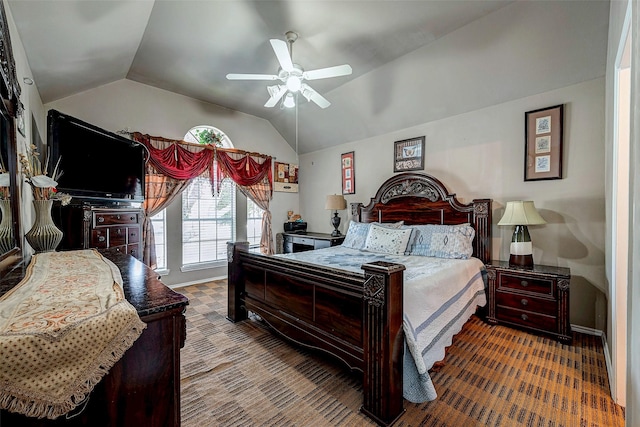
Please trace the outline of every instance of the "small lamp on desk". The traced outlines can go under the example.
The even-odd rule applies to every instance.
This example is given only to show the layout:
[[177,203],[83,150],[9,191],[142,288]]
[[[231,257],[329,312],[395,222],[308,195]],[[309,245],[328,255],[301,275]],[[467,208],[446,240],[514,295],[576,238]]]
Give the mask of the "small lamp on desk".
[[325,209],[334,211],[334,215],[331,219],[331,223],[334,227],[334,231],[330,235],[334,237],[341,236],[341,233],[338,229],[342,219],[338,215],[338,210],[342,210],[346,209],[346,202],[345,198],[341,195],[328,195],[326,198]]
[[510,246],[510,254],[509,265],[528,268],[533,268],[532,244],[530,235],[528,231],[528,225],[536,225],[547,224],[537,211],[533,201],[508,201],[504,213],[498,224],[500,226],[515,226]]

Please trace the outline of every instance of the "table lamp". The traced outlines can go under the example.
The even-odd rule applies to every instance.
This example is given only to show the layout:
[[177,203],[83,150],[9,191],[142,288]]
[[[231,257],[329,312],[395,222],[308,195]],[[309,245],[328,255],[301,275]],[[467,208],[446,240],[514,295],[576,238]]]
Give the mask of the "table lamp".
[[500,226],[515,226],[510,246],[510,252],[509,265],[528,268],[533,268],[532,243],[528,229],[528,225],[534,225],[547,224],[537,211],[533,201],[508,201],[504,213],[498,224]]
[[325,209],[334,211],[334,215],[331,219],[331,223],[335,229],[331,234],[331,236],[336,237],[341,235],[341,233],[338,229],[342,219],[338,215],[338,210],[342,210],[346,209],[346,202],[345,198],[341,195],[328,195],[326,198]]

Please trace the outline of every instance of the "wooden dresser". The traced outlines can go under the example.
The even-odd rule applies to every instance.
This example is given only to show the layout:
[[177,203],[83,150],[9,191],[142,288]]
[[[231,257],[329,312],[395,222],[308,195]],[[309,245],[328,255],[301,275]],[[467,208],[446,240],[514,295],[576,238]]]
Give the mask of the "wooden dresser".
[[[0,426],[47,427],[55,426],[76,427],[82,426],[103,427],[180,427],[180,351],[186,339],[186,326],[184,314],[188,300],[185,296],[171,290],[160,281],[157,274],[132,256],[107,251],[100,251],[119,268],[123,279],[123,287],[126,298],[137,309],[140,319],[148,325],[141,335],[90,394],[86,406],[84,404],[55,420],[30,418],[5,411],[0,411]],[[4,294],[19,282],[24,275],[24,267],[13,270],[0,279],[0,295]]]
[[138,259],[142,259],[142,225],[143,213],[142,209],[129,207],[117,208],[109,208],[84,205],[57,206],[53,213],[54,220],[63,233],[63,239],[57,250],[66,250],[95,248],[116,253],[129,254]]
[[541,265],[535,265],[531,268],[520,268],[510,266],[508,262],[494,261],[486,266],[488,275],[489,299],[487,321],[491,323],[499,323],[522,328],[551,335],[562,342],[568,343],[572,341],[569,312],[570,270],[566,268]]

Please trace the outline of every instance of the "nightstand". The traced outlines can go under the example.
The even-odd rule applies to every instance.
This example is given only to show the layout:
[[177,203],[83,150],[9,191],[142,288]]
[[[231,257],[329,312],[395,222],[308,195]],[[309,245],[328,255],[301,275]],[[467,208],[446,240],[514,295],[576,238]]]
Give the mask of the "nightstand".
[[498,323],[552,335],[561,342],[570,343],[572,339],[569,314],[570,269],[566,268],[541,265],[535,265],[531,268],[522,268],[510,266],[508,262],[500,261],[493,261],[486,265],[488,280],[488,292],[489,296],[487,321],[494,324]]
[[304,234],[290,233],[284,232],[283,234],[283,253],[292,253],[324,248],[340,245],[344,240],[345,236],[331,236],[330,234],[309,232]]

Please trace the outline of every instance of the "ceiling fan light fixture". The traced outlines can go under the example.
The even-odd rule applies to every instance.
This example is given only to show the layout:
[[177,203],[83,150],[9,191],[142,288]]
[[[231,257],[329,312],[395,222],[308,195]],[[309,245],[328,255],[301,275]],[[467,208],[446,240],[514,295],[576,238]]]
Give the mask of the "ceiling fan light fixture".
[[287,108],[291,108],[295,107],[295,101],[292,93],[288,93],[285,97],[283,101],[283,106]]
[[287,79],[286,81],[286,85],[289,91],[294,92],[294,93],[300,90],[301,88],[302,83],[300,77],[294,75],[290,75]]

